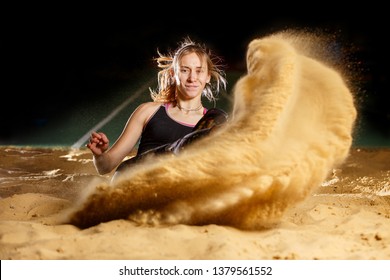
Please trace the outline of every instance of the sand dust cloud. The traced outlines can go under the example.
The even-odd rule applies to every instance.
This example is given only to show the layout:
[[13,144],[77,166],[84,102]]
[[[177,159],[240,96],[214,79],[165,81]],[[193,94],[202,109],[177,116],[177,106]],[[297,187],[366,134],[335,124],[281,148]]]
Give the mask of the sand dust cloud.
[[233,89],[234,105],[228,122],[219,130],[188,147],[178,156],[168,155],[148,160],[131,170],[113,185],[108,182],[92,182],[87,186],[77,202],[59,216],[58,223],[69,223],[84,228],[115,219],[129,219],[138,223],[155,225],[168,224],[181,224],[196,225],[213,224],[228,225],[244,229],[259,229],[277,224],[286,209],[304,199],[323,182],[333,169],[342,164],[349,155],[357,113],[351,88],[346,83],[342,73],[328,65],[321,57],[322,45],[317,45],[311,34],[281,32],[252,40],[247,48],[247,73],[238,80]]

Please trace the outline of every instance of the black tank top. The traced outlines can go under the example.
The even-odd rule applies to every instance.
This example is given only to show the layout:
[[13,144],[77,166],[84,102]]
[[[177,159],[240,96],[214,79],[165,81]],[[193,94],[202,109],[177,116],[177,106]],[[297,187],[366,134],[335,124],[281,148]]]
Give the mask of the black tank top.
[[[170,105],[171,104],[166,104],[159,107],[159,108],[150,119],[144,128],[141,136],[140,141],[138,148],[137,155],[140,155],[142,153],[165,144],[171,143],[188,134],[192,132],[194,125],[187,124],[178,122],[174,120],[168,115],[167,111]],[[208,110],[204,109],[204,114]]]

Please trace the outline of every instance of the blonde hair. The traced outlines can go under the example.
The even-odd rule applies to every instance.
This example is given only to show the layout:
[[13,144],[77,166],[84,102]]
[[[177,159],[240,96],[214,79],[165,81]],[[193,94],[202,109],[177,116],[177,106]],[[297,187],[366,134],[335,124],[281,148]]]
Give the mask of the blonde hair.
[[221,69],[222,67],[221,63],[222,59],[211,52],[205,45],[194,42],[187,36],[179,45],[175,52],[164,55],[157,51],[159,56],[156,60],[158,67],[162,69],[158,73],[158,87],[156,91],[150,89],[152,99],[157,102],[170,103],[176,104],[176,98],[175,94],[176,90],[176,81],[174,76],[179,63],[183,56],[192,53],[196,53],[201,58],[206,60],[208,71],[211,77],[210,82],[206,84],[205,88],[201,96],[205,96],[210,102],[215,102],[220,91],[226,89],[226,83],[225,72]]

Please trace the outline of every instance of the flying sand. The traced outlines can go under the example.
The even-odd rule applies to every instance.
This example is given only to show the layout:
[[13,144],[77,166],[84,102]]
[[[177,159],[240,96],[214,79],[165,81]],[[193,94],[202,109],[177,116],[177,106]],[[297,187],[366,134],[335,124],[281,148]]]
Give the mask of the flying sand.
[[334,168],[342,164],[349,155],[355,121],[357,114],[352,93],[341,73],[327,64],[316,51],[322,49],[309,33],[281,32],[250,41],[247,52],[247,73],[238,80],[233,89],[234,104],[229,121],[214,133],[189,146],[178,155],[165,155],[150,159],[128,171],[115,183],[92,181],[80,195],[79,200],[58,216],[55,223],[68,223],[85,228],[116,219],[128,219],[141,224],[179,224],[198,225],[213,224],[228,225],[243,229],[256,229],[273,226],[278,223],[286,209],[309,196],[326,178]]

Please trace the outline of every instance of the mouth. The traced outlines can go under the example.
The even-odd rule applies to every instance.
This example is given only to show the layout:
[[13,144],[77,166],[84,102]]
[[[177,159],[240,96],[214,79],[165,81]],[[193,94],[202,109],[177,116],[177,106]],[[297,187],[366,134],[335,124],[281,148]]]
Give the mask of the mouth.
[[184,87],[188,90],[197,90],[199,87],[195,85],[187,85]]

